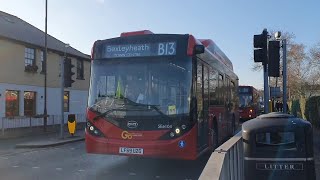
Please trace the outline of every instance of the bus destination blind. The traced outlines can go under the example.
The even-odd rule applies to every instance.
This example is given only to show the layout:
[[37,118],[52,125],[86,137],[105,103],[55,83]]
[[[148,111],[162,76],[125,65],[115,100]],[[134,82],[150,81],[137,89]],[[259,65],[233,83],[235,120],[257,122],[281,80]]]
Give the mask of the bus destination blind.
[[112,45],[106,45],[104,51],[104,58],[112,58],[131,57],[135,57],[156,56],[167,56],[176,55],[176,46],[177,48],[176,42],[161,42],[159,43],[152,43],[136,44],[132,44]]

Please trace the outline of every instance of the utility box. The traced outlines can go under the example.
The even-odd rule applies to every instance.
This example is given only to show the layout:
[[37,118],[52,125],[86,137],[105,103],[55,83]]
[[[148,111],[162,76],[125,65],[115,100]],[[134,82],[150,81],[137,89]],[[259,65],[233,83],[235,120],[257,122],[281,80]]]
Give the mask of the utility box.
[[244,180],[282,180],[286,179],[293,180],[316,180],[313,153],[313,140],[312,125],[307,121],[295,117],[291,115],[277,112],[265,114],[246,122],[242,126],[242,130],[244,157]]

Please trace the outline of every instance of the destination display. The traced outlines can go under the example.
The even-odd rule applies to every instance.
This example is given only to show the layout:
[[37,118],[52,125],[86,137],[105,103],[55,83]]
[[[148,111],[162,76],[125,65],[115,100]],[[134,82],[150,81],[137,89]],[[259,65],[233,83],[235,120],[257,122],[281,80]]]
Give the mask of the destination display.
[[103,58],[112,58],[131,57],[135,57],[156,56],[169,56],[176,55],[176,49],[177,45],[176,42],[160,42],[158,43],[152,43],[136,44],[132,44],[112,45],[107,45],[105,46]]

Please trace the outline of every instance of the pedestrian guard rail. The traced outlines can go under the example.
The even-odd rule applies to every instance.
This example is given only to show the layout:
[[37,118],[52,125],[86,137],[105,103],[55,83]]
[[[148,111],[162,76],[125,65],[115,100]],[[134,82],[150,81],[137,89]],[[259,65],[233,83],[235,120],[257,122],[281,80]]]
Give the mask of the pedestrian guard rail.
[[[37,128],[38,127],[42,127],[44,124],[44,118],[40,116],[29,116],[31,117],[23,116],[19,116],[15,117],[3,117],[1,118],[0,127],[1,131],[0,136],[5,134],[8,133],[16,132],[24,130],[25,131],[32,131],[32,130]],[[47,126],[49,127],[53,127],[61,124],[61,115],[49,115],[47,118]],[[75,114],[76,122],[78,123],[85,122],[86,118],[85,114]],[[68,114],[64,114],[64,124],[67,124],[68,120]],[[54,131],[58,131],[58,128],[50,128]]]
[[244,180],[243,145],[243,141],[241,131],[216,149],[211,155],[206,165],[199,178],[199,180]]

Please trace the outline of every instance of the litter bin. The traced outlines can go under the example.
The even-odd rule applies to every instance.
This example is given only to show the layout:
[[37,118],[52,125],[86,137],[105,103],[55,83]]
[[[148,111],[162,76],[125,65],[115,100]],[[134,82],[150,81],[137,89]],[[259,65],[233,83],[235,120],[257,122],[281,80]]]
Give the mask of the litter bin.
[[244,157],[244,172],[245,180],[307,180],[315,180],[315,169],[313,155],[313,138],[312,127],[310,123],[304,120],[295,117],[291,115],[277,112],[266,114],[246,122],[242,126],[242,130]]

